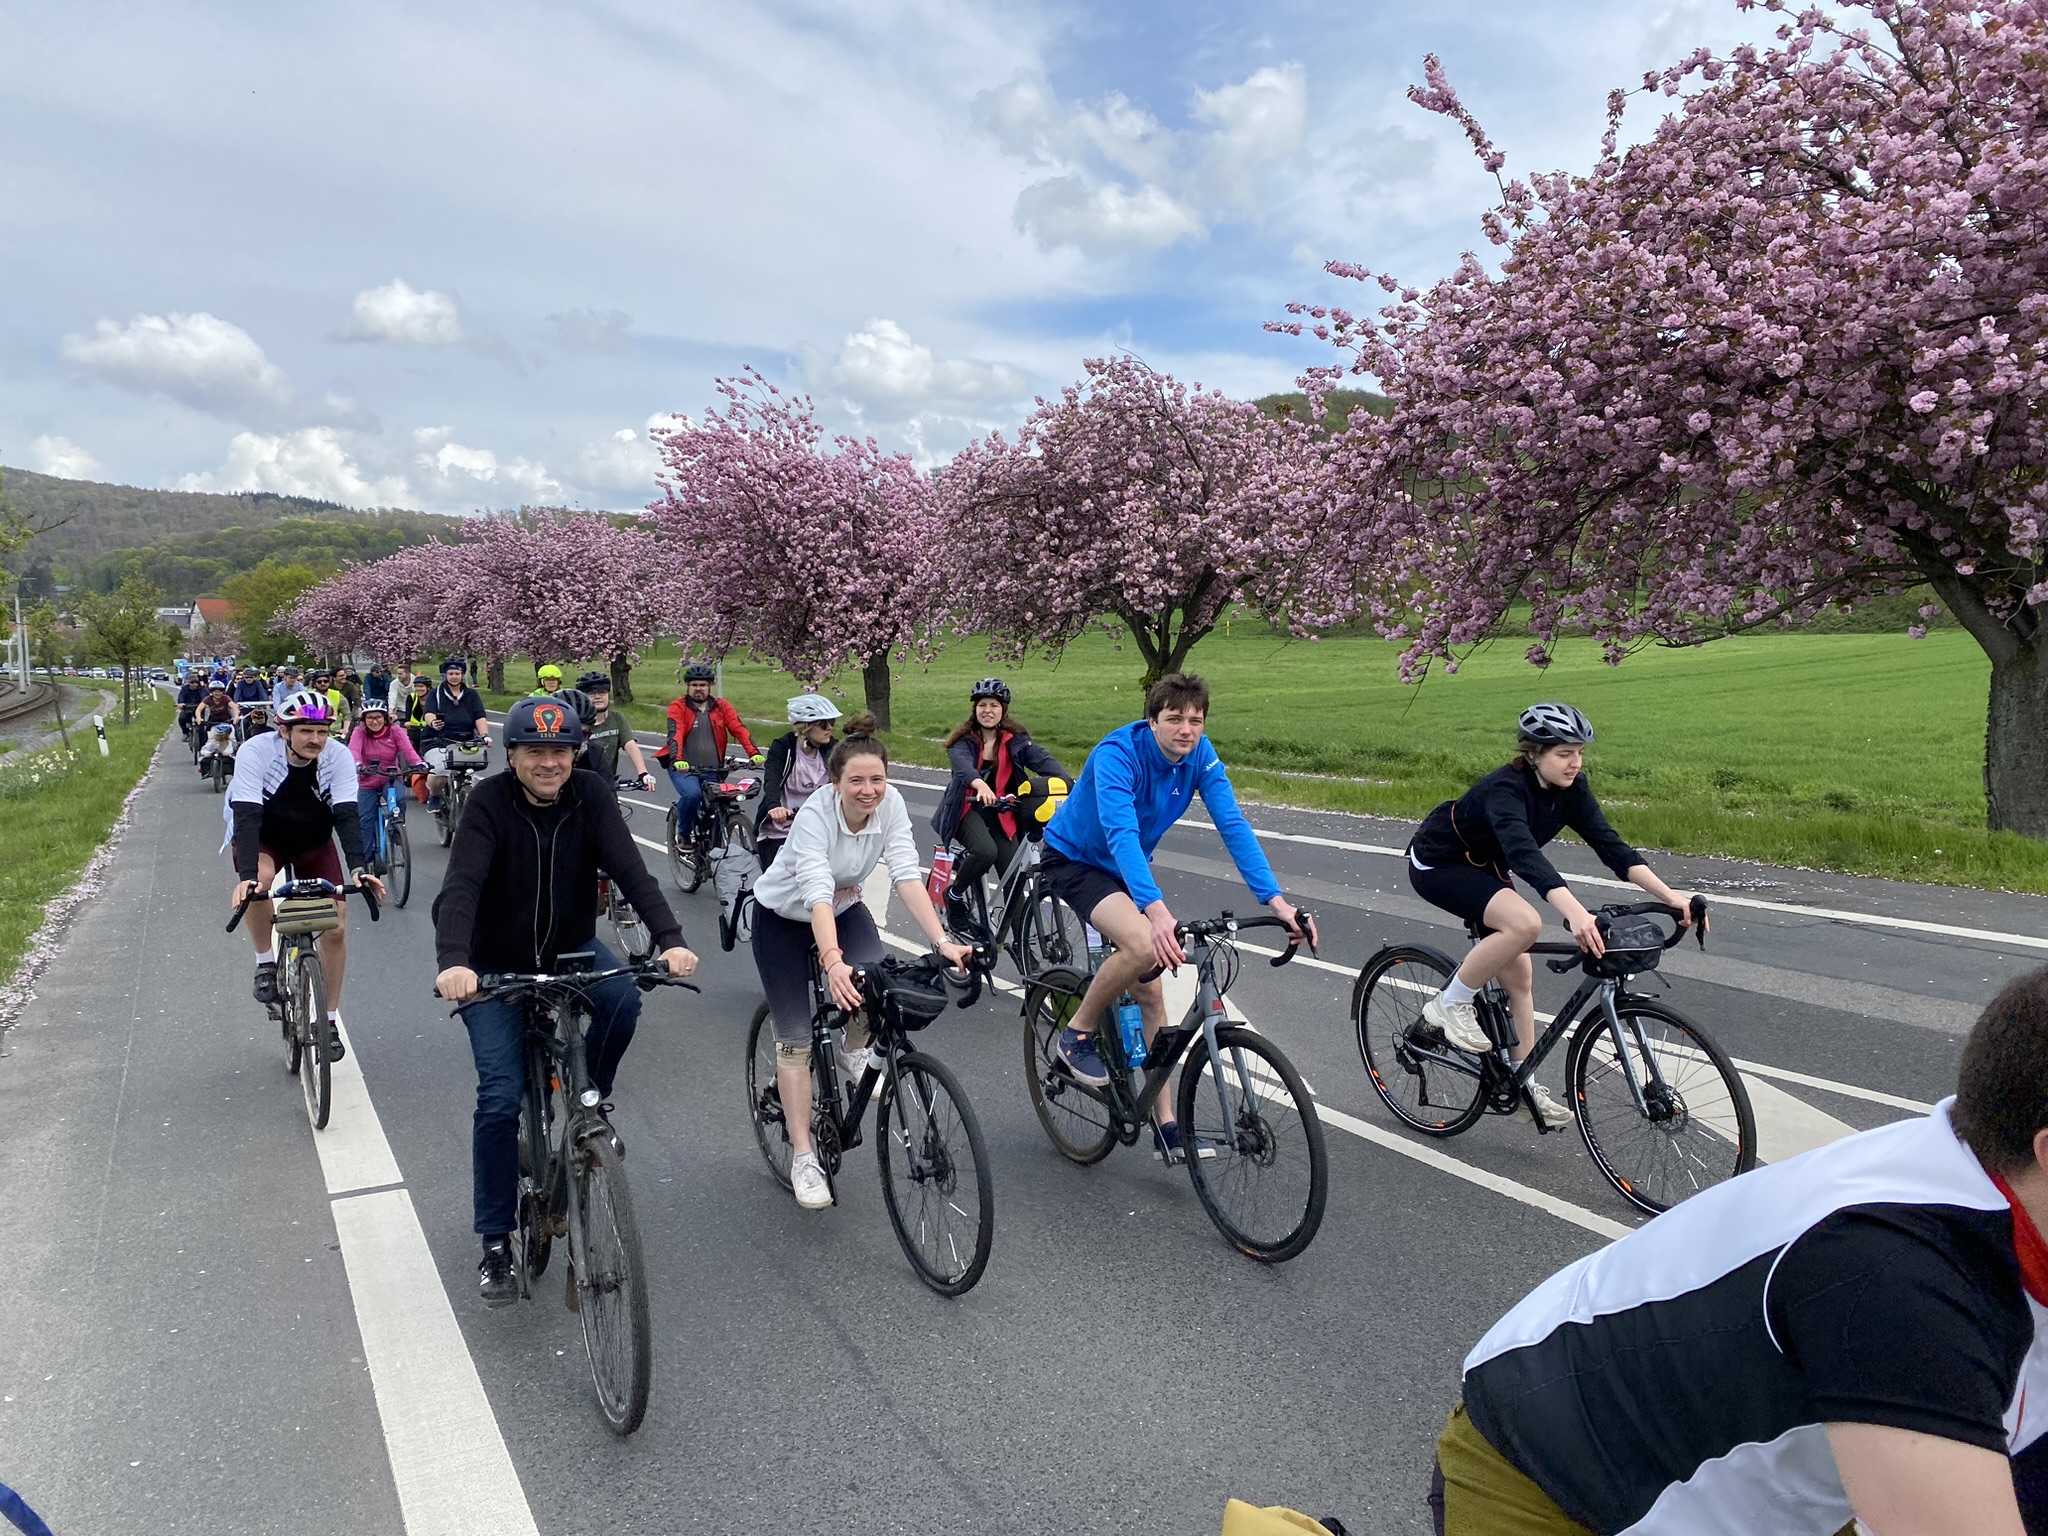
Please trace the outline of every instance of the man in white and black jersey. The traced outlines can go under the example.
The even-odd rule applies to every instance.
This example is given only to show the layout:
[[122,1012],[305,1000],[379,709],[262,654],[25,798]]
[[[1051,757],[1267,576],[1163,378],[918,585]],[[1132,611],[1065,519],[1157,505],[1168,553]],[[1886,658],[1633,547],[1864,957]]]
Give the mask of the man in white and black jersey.
[[1465,1361],[1464,1399],[1441,1434],[1432,1503],[1440,1536],[1497,1532],[1652,1536],[1834,1536],[1854,1519],[1879,1536],[2044,1536],[2048,1521],[2048,1242],[2048,969],[2010,983],[1982,1014],[1964,1049],[1957,1093],[1927,1116],[1862,1133],[1705,1191],[1543,1283],[1486,1334]]

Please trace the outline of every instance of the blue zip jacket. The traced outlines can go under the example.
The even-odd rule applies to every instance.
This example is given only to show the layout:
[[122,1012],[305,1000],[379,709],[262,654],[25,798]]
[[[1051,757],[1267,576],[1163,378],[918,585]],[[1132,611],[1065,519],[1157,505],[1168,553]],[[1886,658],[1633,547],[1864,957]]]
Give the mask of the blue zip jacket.
[[1282,893],[1253,831],[1238,805],[1223,765],[1207,736],[1179,763],[1170,763],[1158,746],[1148,722],[1140,720],[1109,735],[1091,752],[1073,789],[1047,826],[1044,840],[1068,859],[1117,874],[1141,910],[1163,897],[1151,874],[1150,857],[1166,831],[1185,814],[1197,793],[1203,800],[1241,876],[1262,903]]

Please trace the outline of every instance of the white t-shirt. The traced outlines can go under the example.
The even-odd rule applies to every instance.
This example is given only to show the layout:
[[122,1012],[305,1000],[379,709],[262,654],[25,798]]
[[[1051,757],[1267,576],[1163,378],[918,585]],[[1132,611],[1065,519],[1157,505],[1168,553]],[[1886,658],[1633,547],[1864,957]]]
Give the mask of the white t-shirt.
[[754,886],[755,901],[791,921],[808,922],[813,906],[829,901],[837,915],[859,901],[861,885],[879,863],[886,862],[892,882],[919,881],[921,873],[907,810],[899,791],[893,785],[859,832],[847,828],[836,787],[828,784],[811,795],[792,818],[783,850]]

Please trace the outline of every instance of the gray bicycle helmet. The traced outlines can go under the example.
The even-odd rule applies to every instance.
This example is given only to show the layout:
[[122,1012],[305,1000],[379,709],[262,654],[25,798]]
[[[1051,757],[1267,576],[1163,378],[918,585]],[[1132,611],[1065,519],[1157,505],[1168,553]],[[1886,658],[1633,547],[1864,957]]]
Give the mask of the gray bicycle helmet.
[[716,682],[717,673],[715,666],[705,663],[698,663],[689,665],[684,674],[685,684],[698,681]]
[[984,699],[996,699],[1006,707],[1011,701],[1011,693],[1006,683],[1000,678],[990,677],[981,680],[974,684],[970,694],[970,703],[977,703]]
[[1523,711],[1517,724],[1520,737],[1546,746],[1560,744],[1588,744],[1595,740],[1594,730],[1586,716],[1576,708],[1560,702],[1548,702],[1533,705]]
[[828,698],[816,693],[807,693],[788,699],[787,718],[789,723],[797,725],[830,723],[840,718],[842,713]]
[[566,688],[557,691],[553,697],[567,705],[578,714],[583,732],[587,735],[593,727],[596,715],[596,707],[587,694],[581,688]]
[[602,691],[609,693],[612,685],[609,673],[593,670],[583,674],[577,679],[576,688],[588,692]]

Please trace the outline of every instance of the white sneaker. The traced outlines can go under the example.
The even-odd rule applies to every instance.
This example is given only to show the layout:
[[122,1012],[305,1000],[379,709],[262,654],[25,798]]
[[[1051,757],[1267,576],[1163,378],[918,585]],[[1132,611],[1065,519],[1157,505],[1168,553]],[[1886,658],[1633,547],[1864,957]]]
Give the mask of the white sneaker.
[[1470,1053],[1484,1055],[1496,1049],[1479,1023],[1474,1005],[1470,1000],[1454,1003],[1445,1003],[1440,993],[1426,1002],[1422,1011],[1423,1020],[1439,1028],[1449,1043],[1457,1049]]
[[849,1051],[842,1045],[836,1048],[837,1066],[844,1086],[852,1087],[858,1084],[869,1067],[873,1053],[869,1047],[863,1047],[857,1050]]
[[[1536,1112],[1545,1128],[1555,1130],[1570,1126],[1576,1121],[1574,1111],[1554,1098],[1546,1087],[1539,1082],[1531,1081],[1527,1090],[1536,1107]],[[1526,1116],[1526,1108],[1519,1112]]]
[[797,1203],[806,1210],[817,1210],[829,1207],[833,1202],[831,1190],[820,1161],[814,1152],[796,1155],[791,1166],[791,1184]]

